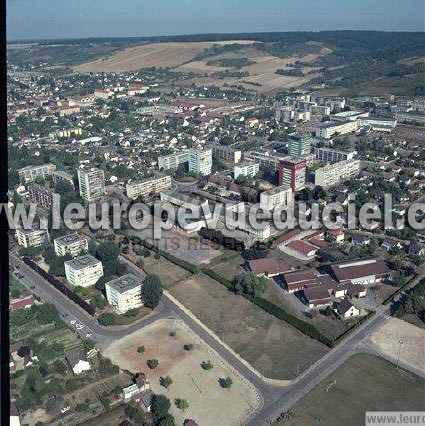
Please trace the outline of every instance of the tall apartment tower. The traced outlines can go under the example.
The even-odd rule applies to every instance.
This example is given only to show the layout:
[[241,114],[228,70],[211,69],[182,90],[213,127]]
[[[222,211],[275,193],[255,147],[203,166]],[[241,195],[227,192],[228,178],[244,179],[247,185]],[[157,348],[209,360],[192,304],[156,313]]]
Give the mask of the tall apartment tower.
[[89,202],[100,199],[105,193],[105,182],[104,171],[98,169],[92,168],[90,169],[78,169],[78,177],[80,193],[81,197]]
[[311,150],[311,145],[312,139],[310,135],[306,134],[297,133],[293,133],[288,136],[288,152],[291,157],[303,157],[309,155]]
[[189,171],[197,173],[204,175],[210,175],[212,170],[212,149],[210,148],[203,149],[195,148],[191,148],[189,151]]
[[284,160],[280,162],[279,167],[279,186],[290,187],[293,191],[297,191],[301,190],[305,188],[306,172],[306,161],[305,159],[293,157]]

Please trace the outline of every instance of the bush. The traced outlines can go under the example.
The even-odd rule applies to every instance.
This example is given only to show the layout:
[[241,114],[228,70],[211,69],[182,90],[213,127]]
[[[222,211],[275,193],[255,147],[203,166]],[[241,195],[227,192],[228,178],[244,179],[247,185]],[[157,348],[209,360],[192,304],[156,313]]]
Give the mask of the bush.
[[220,379],[220,383],[221,387],[228,389],[232,386],[233,382],[234,381],[230,378],[232,377],[228,377],[224,379]]
[[116,320],[116,315],[112,313],[103,313],[98,317],[98,321],[100,325],[105,326],[111,326],[115,324]]
[[159,363],[160,362],[156,359],[149,359],[147,362],[147,364],[150,369],[154,369],[158,367]]
[[137,352],[143,354],[145,352],[145,348],[143,345],[137,348]]
[[184,350],[187,351],[192,351],[194,349],[194,345],[192,344],[185,344],[184,346]]
[[166,377],[160,377],[160,384],[164,387],[168,389],[171,384],[173,383],[172,379],[168,376],[164,376]]
[[212,369],[213,367],[213,365],[209,359],[208,361],[204,361],[201,363],[201,367],[205,370],[207,370],[207,371]]
[[179,398],[175,400],[176,407],[184,411],[189,408],[189,406],[188,402],[184,399],[181,399]]

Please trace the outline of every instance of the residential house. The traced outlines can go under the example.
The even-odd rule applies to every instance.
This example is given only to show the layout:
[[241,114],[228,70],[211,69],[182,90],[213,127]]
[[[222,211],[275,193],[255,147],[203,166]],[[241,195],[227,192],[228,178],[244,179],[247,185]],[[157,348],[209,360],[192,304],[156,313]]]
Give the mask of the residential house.
[[65,358],[68,363],[74,374],[80,374],[91,369],[91,366],[83,349],[75,349],[65,354]]
[[353,317],[361,315],[360,314],[360,310],[353,305],[350,301],[349,299],[345,298],[338,303],[337,303],[335,311],[336,312],[343,318],[345,319]]

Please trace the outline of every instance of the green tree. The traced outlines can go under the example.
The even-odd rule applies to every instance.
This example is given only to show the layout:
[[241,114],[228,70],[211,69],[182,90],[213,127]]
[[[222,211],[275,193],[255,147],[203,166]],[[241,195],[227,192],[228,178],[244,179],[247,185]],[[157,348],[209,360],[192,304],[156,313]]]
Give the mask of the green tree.
[[268,278],[264,277],[258,277],[252,273],[247,274],[243,273],[236,276],[233,282],[233,288],[236,294],[240,294],[243,293],[255,297],[263,293],[267,289],[269,282]]
[[115,314],[106,312],[107,313],[103,313],[98,317],[98,321],[100,325],[106,326],[110,326],[114,325],[116,321],[116,317]]
[[194,349],[194,345],[192,344],[185,344],[184,346],[184,350],[187,351],[192,351]]
[[153,397],[152,401],[152,405],[151,409],[154,416],[157,420],[164,418],[167,414],[170,408],[170,401],[166,396],[161,394],[158,394]]
[[234,381],[230,378],[232,377],[227,377],[224,379],[220,379],[220,383],[223,388],[227,388],[228,389],[232,386],[233,382]]
[[213,365],[209,359],[208,361],[204,361],[201,363],[201,367],[205,370],[207,370],[207,371],[212,369],[213,367]]
[[168,413],[159,421],[158,426],[175,426],[175,421],[173,416],[172,415]]
[[154,369],[158,367],[159,363],[160,362],[156,359],[149,359],[147,362],[147,364],[150,369]]
[[176,407],[183,411],[187,410],[189,408],[189,404],[188,403],[185,399],[181,399],[179,398],[175,400]]
[[96,250],[96,254],[99,260],[106,262],[117,259],[120,253],[120,249],[119,248],[115,243],[107,241],[99,245]]
[[145,352],[145,348],[142,344],[142,346],[140,346],[137,348],[137,352],[143,354]]
[[173,380],[168,376],[164,376],[166,377],[160,377],[160,384],[164,387],[168,389],[169,387],[173,382]]
[[142,296],[145,306],[150,307],[148,308],[154,309],[158,304],[162,296],[163,291],[160,279],[157,275],[148,275],[145,279],[142,288]]

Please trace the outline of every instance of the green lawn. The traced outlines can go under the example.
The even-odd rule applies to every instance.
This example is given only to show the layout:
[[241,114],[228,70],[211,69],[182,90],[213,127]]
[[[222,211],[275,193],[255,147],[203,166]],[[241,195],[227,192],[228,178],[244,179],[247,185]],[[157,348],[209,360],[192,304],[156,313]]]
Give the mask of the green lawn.
[[[348,359],[342,366],[338,368],[291,408],[292,416],[292,423],[288,420],[276,422],[276,425],[294,424],[298,426],[317,424],[331,426],[353,426],[364,425],[365,411],[419,411],[424,409],[425,397],[425,381],[411,373],[397,370],[393,364],[371,355],[357,354]],[[336,379],[336,384],[332,386],[328,392],[324,389]]]

